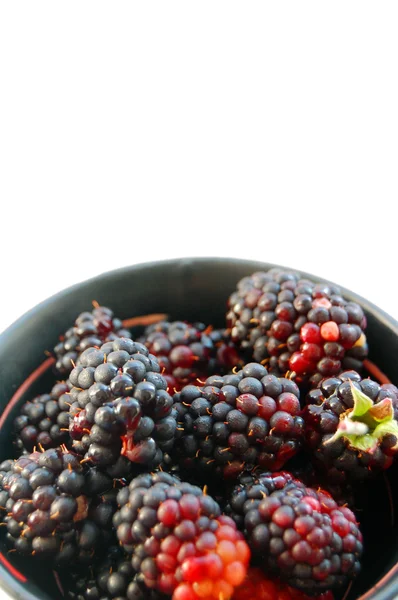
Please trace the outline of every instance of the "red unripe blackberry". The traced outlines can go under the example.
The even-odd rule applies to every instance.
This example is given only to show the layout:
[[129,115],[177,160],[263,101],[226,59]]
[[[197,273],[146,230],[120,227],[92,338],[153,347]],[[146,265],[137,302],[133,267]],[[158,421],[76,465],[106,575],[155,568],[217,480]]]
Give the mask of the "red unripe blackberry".
[[306,399],[307,405],[302,413],[306,424],[306,441],[315,465],[329,481],[339,484],[353,481],[364,480],[376,473],[388,468],[398,454],[398,389],[392,384],[380,385],[370,379],[362,379],[359,374],[353,371],[347,371],[336,377],[323,380],[317,388],[310,391]]
[[128,488],[121,490],[118,495],[119,510],[114,517],[114,525],[120,542],[131,555],[133,568],[138,571],[148,589],[155,589],[170,596],[175,600],[199,599],[215,600],[221,592],[226,600],[232,597],[234,588],[242,583],[245,577],[250,557],[250,553],[242,534],[237,530],[234,522],[228,517],[222,516],[219,505],[199,488],[181,481],[167,473],[141,475],[132,480]]
[[122,337],[131,338],[130,332],[124,328],[121,320],[113,316],[113,312],[109,308],[101,306],[95,306],[91,312],[83,312],[77,318],[73,327],[67,330],[65,334],[61,336],[60,341],[54,349],[54,353],[56,358],[56,371],[63,376],[67,376],[72,370],[77,361],[79,354],[89,347],[96,346],[101,346],[104,342],[111,341],[117,338]]
[[347,507],[339,507],[330,495],[326,492],[305,487],[303,483],[293,479],[289,480],[281,474],[280,489],[272,490],[272,480],[269,474],[259,475],[257,482],[250,478],[244,480],[233,490],[228,508],[231,515],[244,532],[257,564],[261,563],[264,569],[280,578],[290,585],[312,595],[343,586],[359,573],[362,550],[362,535],[358,527],[354,513]]
[[173,454],[181,465],[201,471],[212,473],[220,472],[224,477],[235,477],[245,469],[255,466],[271,470],[279,470],[289,458],[295,455],[302,445],[303,421],[300,412],[299,391],[297,385],[291,380],[270,375],[264,367],[257,363],[248,363],[237,374],[209,377],[202,387],[187,386],[174,396],[174,410],[178,422],[177,439]]
[[21,408],[19,416],[14,421],[14,428],[16,432],[16,445],[18,450],[32,452],[35,447],[47,449],[57,447],[64,443],[69,447],[70,441],[68,430],[69,426],[69,411],[70,401],[69,392],[71,387],[68,382],[58,382],[53,387],[50,393],[41,395],[36,397],[31,401],[25,403]]
[[316,596],[309,596],[300,590],[296,588],[291,587],[281,580],[266,573],[259,568],[251,567],[248,571],[246,578],[241,586],[235,590],[232,600],[327,600],[333,600],[333,594],[329,591]]
[[298,382],[309,381],[315,385],[324,377],[335,375],[348,368],[360,369],[367,352],[365,333],[366,319],[362,309],[359,305],[343,298],[337,286],[325,283],[316,283],[301,278],[298,273],[274,268],[267,272],[258,272],[242,279],[237,285],[237,289],[229,298],[227,320],[233,342],[257,361],[267,365],[271,373],[284,374],[289,370],[294,372]]

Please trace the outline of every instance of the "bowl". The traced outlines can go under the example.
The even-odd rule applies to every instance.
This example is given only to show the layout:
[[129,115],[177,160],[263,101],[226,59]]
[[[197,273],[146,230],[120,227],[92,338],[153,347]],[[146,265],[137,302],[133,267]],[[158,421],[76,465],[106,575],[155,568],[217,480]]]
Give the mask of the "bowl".
[[[93,300],[111,307],[117,316],[124,319],[134,316],[160,312],[168,314],[171,320],[203,321],[220,328],[224,324],[226,300],[242,277],[258,270],[266,270],[276,265],[259,262],[224,258],[189,258],[142,264],[109,272],[67,289],[43,302],[24,315],[0,336],[0,462],[9,457],[12,452],[12,423],[22,403],[37,394],[47,392],[51,385],[51,372],[42,365],[48,351],[54,347],[60,334],[70,327],[78,314],[90,307]],[[362,572],[347,594],[345,600],[363,599],[390,600],[398,597],[398,527],[394,517],[394,510],[398,515],[398,463],[368,487],[366,494],[367,509],[364,523],[365,549]],[[8,552],[2,536],[0,540],[0,590],[9,598],[28,600],[53,600],[62,597],[50,567],[23,559]],[[394,384],[398,386],[398,323],[379,308],[354,293],[342,288],[345,297],[359,303],[366,312],[368,323],[367,334],[370,350],[369,358],[381,368]],[[10,403],[11,399],[20,385],[17,399]],[[322,280],[306,273],[301,273],[310,279]],[[36,377],[28,378],[33,371]]]

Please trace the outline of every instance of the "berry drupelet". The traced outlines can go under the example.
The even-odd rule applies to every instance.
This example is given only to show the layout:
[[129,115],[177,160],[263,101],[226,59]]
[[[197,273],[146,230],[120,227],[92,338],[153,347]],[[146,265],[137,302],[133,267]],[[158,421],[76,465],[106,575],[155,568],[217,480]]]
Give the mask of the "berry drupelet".
[[210,330],[202,323],[191,324],[179,321],[171,322],[163,321],[152,325],[148,326],[139,341],[145,345],[153,355],[157,357],[163,374],[167,381],[170,390],[178,390],[185,385],[207,375],[210,361],[214,361],[216,350],[210,335]]
[[231,508],[236,511],[235,520],[243,523],[246,538],[254,556],[266,570],[278,576],[290,585],[310,594],[318,594],[344,585],[358,574],[360,567],[359,559],[362,553],[362,536],[353,512],[348,507],[339,507],[329,494],[321,490],[316,491],[306,487],[300,482],[292,480],[279,489],[267,494],[261,500],[254,486],[249,490],[247,501],[241,502],[241,489],[232,493]]
[[283,489],[287,485],[293,482],[297,486],[305,487],[301,481],[294,478],[291,473],[286,471],[276,472],[247,472],[241,474],[233,488],[229,492],[225,509],[226,514],[232,518],[240,530],[245,530],[245,512],[249,506],[252,509],[257,508],[261,501],[275,491]]
[[121,337],[131,338],[130,332],[124,328],[121,320],[113,316],[113,312],[109,308],[97,305],[91,312],[84,312],[79,315],[75,322],[74,326],[67,331],[60,339],[60,342],[54,347],[54,353],[56,360],[56,369],[58,373],[65,377],[71,372],[78,358],[79,354],[89,347],[96,346],[100,346],[105,342]]
[[322,378],[340,373],[345,368],[361,368],[363,358],[368,354],[365,335],[366,319],[361,307],[356,303],[345,300],[337,286],[325,283],[316,283],[300,278],[300,274],[275,268],[267,272],[258,272],[242,279],[238,284],[237,289],[230,297],[228,303],[227,323],[231,331],[232,340],[257,361],[267,363],[269,370],[278,374],[284,374],[289,370],[295,373],[298,382],[310,380],[311,384],[317,384]]
[[123,457],[139,465],[154,466],[161,463],[164,451],[172,449],[177,423],[171,412],[173,401],[167,390],[167,382],[160,373],[159,363],[144,345],[125,338],[120,338],[104,344],[99,348],[88,348],[81,354],[77,365],[70,374],[71,389],[70,396],[72,404],[70,409],[71,417],[69,429],[75,451],[82,454],[94,464],[105,467],[112,465]]
[[306,441],[316,467],[326,474],[328,480],[337,483],[364,480],[372,475],[389,467],[398,453],[398,389],[392,384],[380,385],[370,379],[362,379],[359,374],[353,371],[347,371],[336,377],[326,379],[315,389],[310,391],[306,399],[307,405],[302,413],[306,424]]
[[19,415],[14,422],[14,427],[16,434],[16,447],[21,452],[25,451],[32,452],[35,447],[45,449],[58,447],[63,444],[69,445],[70,440],[68,432],[69,424],[69,413],[70,401],[69,392],[71,386],[66,382],[57,382],[53,387],[49,394],[39,395],[30,402],[26,402],[22,407]]
[[[2,518],[7,530],[7,540],[18,553],[47,559],[51,557],[55,564],[67,563],[72,560],[90,560],[95,550],[108,543],[112,537],[112,520],[114,499],[105,496],[92,502],[87,493],[87,482],[85,472],[77,457],[65,449],[48,449],[42,453],[36,452],[21,457],[12,463],[2,464],[0,483],[0,495]],[[97,489],[102,493],[105,487],[101,484]]]
[[206,327],[203,323],[196,323],[192,324],[179,321],[171,322],[163,321],[146,328],[144,334],[139,341],[147,346],[150,352],[157,357],[163,373],[168,383],[170,391],[179,391],[184,386],[191,383],[197,383],[200,379],[209,375],[222,368],[228,371],[241,362],[237,351],[224,330],[214,330],[210,327]]
[[197,487],[181,481],[170,474],[161,472],[154,474],[143,474],[134,479],[127,488],[120,491],[118,495],[119,511],[115,514],[114,522],[119,540],[127,552],[132,554],[132,566],[142,576],[146,586],[172,596],[173,600],[209,600],[230,599],[236,586],[240,585],[245,578],[250,555],[247,544],[231,519],[222,515],[218,503]]
[[176,459],[185,467],[197,467],[208,472],[219,472],[225,477],[235,477],[243,470],[255,466],[270,470],[279,470],[287,460],[296,454],[302,445],[304,425],[300,412],[299,391],[297,385],[291,380],[269,375],[265,367],[257,363],[248,363],[236,374],[221,376],[213,376],[207,379],[203,387],[187,386],[179,393],[174,396],[174,409],[179,424],[175,452]]

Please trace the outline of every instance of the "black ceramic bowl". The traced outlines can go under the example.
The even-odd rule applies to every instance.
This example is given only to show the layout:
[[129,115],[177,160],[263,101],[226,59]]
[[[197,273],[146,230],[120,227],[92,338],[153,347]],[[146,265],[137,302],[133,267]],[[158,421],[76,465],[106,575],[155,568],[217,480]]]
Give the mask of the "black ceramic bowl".
[[[53,348],[60,333],[68,329],[78,314],[90,307],[93,299],[112,308],[117,316],[124,318],[151,313],[164,312],[173,320],[177,319],[194,321],[198,320],[218,326],[223,326],[226,300],[240,278],[258,270],[265,270],[275,265],[231,259],[200,258],[175,260],[139,265],[107,273],[61,292],[36,307],[22,317],[0,336],[0,416],[0,462],[12,455],[12,423],[20,405],[34,394],[47,392],[51,385],[51,373],[47,372],[35,381],[12,407],[9,402],[15,391],[45,359],[45,351]],[[384,477],[369,487],[366,500],[368,506],[363,521],[365,540],[365,553],[362,572],[346,599],[369,598],[376,600],[391,600],[398,597],[398,528],[393,516],[393,508],[398,514],[398,464],[387,472],[388,486]],[[4,592],[8,597],[26,600],[53,600],[62,598],[49,567],[15,557],[14,553],[7,553],[7,549],[0,536],[0,598]],[[394,384],[398,385],[398,323],[375,306],[345,289],[345,296],[361,304],[368,317],[367,334],[371,353],[369,358],[380,366]]]

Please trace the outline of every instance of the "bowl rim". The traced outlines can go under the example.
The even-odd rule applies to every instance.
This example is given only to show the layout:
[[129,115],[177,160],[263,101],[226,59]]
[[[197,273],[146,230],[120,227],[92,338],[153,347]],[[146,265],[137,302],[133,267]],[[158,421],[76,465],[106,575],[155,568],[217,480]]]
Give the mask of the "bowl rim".
[[[13,337],[15,332],[23,328],[25,324],[37,314],[56,302],[85,287],[89,287],[99,281],[103,282],[117,276],[127,276],[133,272],[141,269],[148,270],[162,266],[168,268],[184,265],[207,266],[211,263],[219,262],[220,268],[224,265],[238,264],[242,266],[247,266],[251,273],[272,268],[279,268],[285,270],[298,272],[303,278],[330,283],[338,286],[344,296],[359,303],[364,309],[398,336],[398,321],[378,306],[347,288],[321,277],[301,270],[272,263],[248,259],[213,256],[208,257],[194,256],[148,261],[109,270],[62,289],[34,306],[23,314],[0,333],[0,346],[6,345]],[[8,595],[4,598],[19,598],[23,600],[38,600],[34,595],[20,584],[21,579],[15,576],[17,572],[0,552],[0,589]],[[398,561],[384,576],[379,579],[373,587],[356,600],[394,600],[397,596],[398,585],[397,580],[392,577],[398,574]],[[14,571],[14,577],[10,573],[9,566]]]

